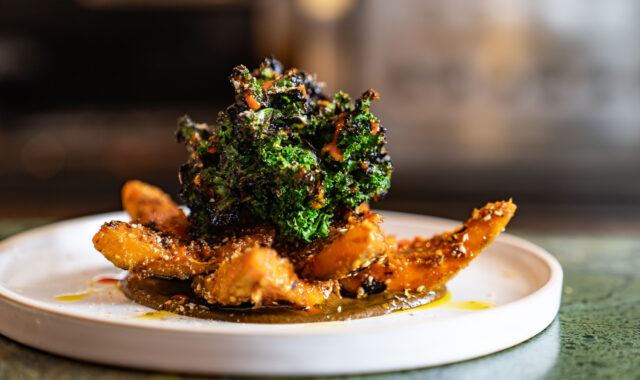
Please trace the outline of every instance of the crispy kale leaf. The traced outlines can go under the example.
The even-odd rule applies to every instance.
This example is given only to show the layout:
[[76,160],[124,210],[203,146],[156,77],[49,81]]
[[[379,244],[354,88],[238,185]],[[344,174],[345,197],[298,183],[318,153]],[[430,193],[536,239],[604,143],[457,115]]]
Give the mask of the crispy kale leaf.
[[379,96],[372,90],[368,90],[352,105],[349,96],[339,91],[331,100],[324,93],[314,77],[294,68],[284,71],[281,64],[273,58],[268,58],[252,73],[243,65],[235,67],[230,77],[235,93],[235,102],[219,114],[216,126],[195,123],[185,116],[179,122],[177,134],[178,140],[185,143],[190,153],[189,161],[180,169],[181,195],[191,210],[191,222],[200,237],[212,237],[226,230],[248,225],[257,217],[274,225],[278,240],[286,242],[302,241],[309,242],[328,235],[330,225],[347,210],[352,210],[362,203],[382,196],[389,189],[392,166],[386,148],[386,130],[369,110],[370,102]]

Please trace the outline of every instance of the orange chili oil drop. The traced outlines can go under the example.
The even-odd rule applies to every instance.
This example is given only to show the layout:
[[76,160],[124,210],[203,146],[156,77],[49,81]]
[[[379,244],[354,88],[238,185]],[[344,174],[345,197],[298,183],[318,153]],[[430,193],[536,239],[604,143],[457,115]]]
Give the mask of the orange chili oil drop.
[[248,106],[252,109],[254,110],[258,110],[261,106],[261,105],[255,98],[251,93],[250,91],[246,91],[244,97],[245,95],[245,101],[247,105]]
[[377,135],[378,131],[379,131],[380,125],[378,122],[372,121],[371,122],[371,131],[372,129],[371,135]]
[[120,275],[116,274],[108,274],[106,275],[99,275],[92,279],[92,282],[99,284],[114,284],[121,280]]
[[334,139],[322,148],[322,152],[328,152],[335,160],[340,161],[343,159],[343,154],[337,146],[338,141],[340,133],[345,124],[346,113],[341,113],[339,116],[335,126]]
[[271,81],[266,81],[262,84],[261,89],[264,91],[268,90],[273,85],[274,81],[275,80],[269,80]]

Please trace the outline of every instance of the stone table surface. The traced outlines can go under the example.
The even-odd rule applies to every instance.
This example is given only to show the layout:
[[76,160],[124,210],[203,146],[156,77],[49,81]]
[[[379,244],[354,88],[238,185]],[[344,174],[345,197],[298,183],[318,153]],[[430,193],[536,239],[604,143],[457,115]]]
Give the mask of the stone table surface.
[[[419,379],[426,378],[449,379],[535,379],[540,378],[563,379],[580,378],[603,379],[640,379],[640,235],[602,235],[528,233],[521,231],[515,234],[544,247],[560,261],[564,270],[564,291],[560,311],[554,322],[545,330],[531,339],[515,347],[481,358],[439,367],[384,374],[350,377],[354,379]],[[35,350],[0,336],[0,379],[166,379],[199,378],[174,374],[137,371],[91,364],[68,359]],[[0,219],[0,239],[43,222],[43,220],[23,222]]]

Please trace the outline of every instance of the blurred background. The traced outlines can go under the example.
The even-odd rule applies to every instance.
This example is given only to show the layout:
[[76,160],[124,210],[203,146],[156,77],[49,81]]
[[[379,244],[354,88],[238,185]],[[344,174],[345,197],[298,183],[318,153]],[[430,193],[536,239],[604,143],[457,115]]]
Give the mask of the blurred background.
[[371,86],[382,94],[372,109],[389,130],[390,151],[396,168],[389,197],[374,207],[461,219],[487,201],[513,197],[520,207],[513,228],[567,231],[640,231],[640,2],[634,0],[586,1],[570,0],[494,1],[276,0],[242,1],[208,0],[25,0],[0,2],[0,221],[18,218],[57,219],[119,209],[119,189],[126,179],[138,178],[158,185],[176,195],[178,167],[187,157],[183,147],[176,143],[173,134],[177,118],[186,113],[197,121],[214,122],[217,112],[232,102],[232,90],[226,79],[233,65],[257,66],[263,56],[273,54],[285,64],[317,73],[328,91],[345,90],[355,97]]

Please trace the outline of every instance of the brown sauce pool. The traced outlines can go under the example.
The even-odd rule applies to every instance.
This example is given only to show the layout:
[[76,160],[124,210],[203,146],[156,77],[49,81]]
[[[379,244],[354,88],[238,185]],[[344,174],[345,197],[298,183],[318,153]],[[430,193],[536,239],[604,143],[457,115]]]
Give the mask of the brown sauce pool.
[[194,294],[190,286],[190,281],[173,280],[157,278],[148,278],[142,279],[135,276],[120,281],[121,289],[126,296],[135,302],[154,309],[197,318],[222,321],[246,323],[266,323],[270,324],[285,323],[302,323],[336,321],[341,321],[385,315],[395,311],[409,309],[425,305],[441,298],[447,294],[445,285],[433,291],[419,293],[383,292],[359,299],[331,295],[327,302],[311,310],[304,310],[284,305],[277,305],[254,308],[249,305],[231,307],[210,304]]

